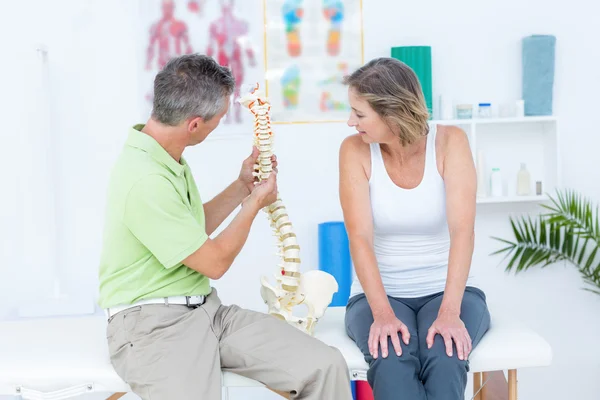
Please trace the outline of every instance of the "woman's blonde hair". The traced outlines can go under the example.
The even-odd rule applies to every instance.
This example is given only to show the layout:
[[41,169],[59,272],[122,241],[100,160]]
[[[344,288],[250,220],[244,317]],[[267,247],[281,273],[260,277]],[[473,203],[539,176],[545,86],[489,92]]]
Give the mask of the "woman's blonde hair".
[[375,58],[345,78],[343,82],[356,91],[357,95],[366,100],[374,111],[387,123],[390,128],[399,138],[403,145],[414,143],[419,138],[428,134],[429,128],[428,124],[429,114],[419,80],[413,70],[401,61],[391,58]]

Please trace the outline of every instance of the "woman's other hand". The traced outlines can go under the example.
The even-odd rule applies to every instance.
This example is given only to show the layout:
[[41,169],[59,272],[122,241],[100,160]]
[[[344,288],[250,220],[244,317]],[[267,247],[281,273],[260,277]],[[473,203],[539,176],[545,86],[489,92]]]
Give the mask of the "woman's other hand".
[[451,357],[453,350],[452,342],[453,340],[457,348],[458,358],[461,360],[466,360],[472,349],[472,343],[468,332],[463,322],[460,318],[458,314],[452,313],[441,313],[429,328],[426,340],[428,350],[433,346],[435,334],[439,334],[443,339],[445,344],[447,356]]
[[382,358],[386,358],[388,354],[388,336],[391,337],[391,341],[395,352],[399,357],[402,353],[402,350],[399,338],[398,332],[400,332],[403,340],[406,345],[408,345],[410,337],[409,331],[406,325],[399,320],[392,311],[391,311],[380,314],[374,317],[374,321],[370,330],[368,344],[370,353],[376,360],[378,357],[378,351],[380,346]]

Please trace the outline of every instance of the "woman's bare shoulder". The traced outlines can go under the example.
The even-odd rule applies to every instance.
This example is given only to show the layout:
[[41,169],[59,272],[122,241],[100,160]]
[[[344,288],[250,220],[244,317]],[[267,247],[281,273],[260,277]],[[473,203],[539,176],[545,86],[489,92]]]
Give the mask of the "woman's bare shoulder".
[[469,140],[468,136],[464,130],[459,127],[451,125],[438,125],[436,139],[437,143],[436,144],[438,148],[442,150],[445,155],[449,151],[451,151],[457,147],[462,147],[469,144]]
[[342,142],[340,148],[340,163],[342,164],[341,168],[354,168],[351,166],[359,166],[363,169],[367,179],[370,175],[370,147],[368,143],[365,143],[359,134],[354,134],[346,137]]
[[345,137],[340,147],[340,152],[346,154],[351,154],[356,157],[357,156],[361,157],[369,154],[370,150],[369,144],[365,143],[362,139],[359,134],[355,134]]
[[450,154],[463,154],[464,151],[470,149],[469,138],[465,131],[459,127],[451,125],[437,125],[436,142],[436,148],[438,169],[443,178],[447,156]]

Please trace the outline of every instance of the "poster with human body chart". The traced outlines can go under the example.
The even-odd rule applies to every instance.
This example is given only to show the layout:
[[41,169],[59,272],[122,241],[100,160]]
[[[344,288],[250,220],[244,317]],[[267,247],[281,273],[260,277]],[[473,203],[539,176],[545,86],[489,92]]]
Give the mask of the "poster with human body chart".
[[139,0],[140,28],[143,41],[139,43],[139,59],[143,60],[140,77],[140,100],[142,104],[142,117],[147,118],[151,115],[153,95],[153,82],[156,75],[171,58],[184,54],[197,53],[210,55],[221,64],[230,67],[236,80],[236,92],[231,96],[230,109],[214,134],[247,134],[253,122],[252,115],[245,110],[235,101],[240,95],[239,90],[246,85],[264,84],[264,36],[262,0]]
[[342,82],[343,77],[363,65],[362,5],[360,0],[264,0],[265,4],[266,81],[267,93],[272,105],[271,114],[273,123],[293,123],[329,121],[342,121],[348,119],[349,109],[347,94],[347,89]]

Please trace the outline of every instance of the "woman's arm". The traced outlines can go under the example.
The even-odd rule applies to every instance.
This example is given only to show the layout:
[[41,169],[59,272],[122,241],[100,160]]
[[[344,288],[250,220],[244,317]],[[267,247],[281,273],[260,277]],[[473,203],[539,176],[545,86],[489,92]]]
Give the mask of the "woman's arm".
[[373,225],[370,201],[368,177],[361,161],[361,145],[365,147],[360,138],[351,136],[345,139],[341,145],[339,163],[339,188],[341,205],[343,212],[345,225],[349,238],[350,250],[357,275],[374,315],[389,312],[393,312],[384,289],[373,250]]
[[474,245],[474,229],[476,205],[476,173],[472,155],[467,136],[464,131],[456,127],[445,127],[444,147],[443,177],[446,189],[446,198],[447,218],[450,237],[450,245],[447,280],[443,298],[436,322],[432,326],[427,338],[428,347],[432,344],[434,335],[438,333],[444,337],[448,354],[452,353],[452,338],[456,342],[459,359],[466,359],[471,349],[471,341],[465,328],[460,319],[461,304],[470,269]]
[[364,291],[375,320],[369,339],[369,347],[372,355],[377,358],[377,343],[381,344],[383,357],[387,357],[387,336],[391,336],[397,355],[402,354],[397,332],[402,331],[404,342],[408,343],[409,335],[408,330],[404,324],[397,320],[384,289],[373,249],[373,226],[369,190],[369,184],[365,165],[370,160],[369,147],[357,136],[350,136],[344,140],[340,148],[339,167],[339,189],[341,206],[343,211],[345,226],[348,234],[351,254],[357,276]]
[[467,136],[460,128],[450,127],[447,138],[447,150],[444,162],[444,178],[446,189],[446,198],[447,216],[450,238],[450,245],[448,274],[445,292],[440,311],[459,314],[465,288],[471,265],[474,245],[474,228],[476,208],[476,172]]

